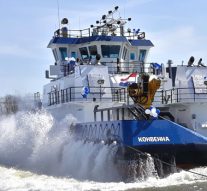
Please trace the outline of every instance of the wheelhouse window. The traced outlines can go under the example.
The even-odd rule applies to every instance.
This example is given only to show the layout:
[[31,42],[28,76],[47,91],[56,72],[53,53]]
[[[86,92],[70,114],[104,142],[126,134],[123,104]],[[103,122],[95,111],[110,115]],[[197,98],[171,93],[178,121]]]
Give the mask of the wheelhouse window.
[[91,46],[87,47],[89,48],[89,51],[91,58],[96,58],[97,52],[97,46],[93,45],[95,46]]
[[52,51],[56,62],[58,59],[58,55],[56,49],[53,49]]
[[71,57],[75,58],[76,60],[77,57],[76,52],[71,52]]
[[67,56],[67,48],[64,47],[60,47],[59,50],[61,55],[61,59],[64,61]]
[[83,47],[79,48],[82,59],[88,59],[89,57],[89,56],[88,52],[87,47]]
[[146,54],[146,50],[142,49],[141,51],[140,49],[139,56],[139,61],[144,62]]
[[136,53],[132,52],[130,54],[130,60],[135,60],[135,54]]
[[119,57],[120,47],[119,45],[101,45],[101,49],[102,55],[104,58],[117,58]]

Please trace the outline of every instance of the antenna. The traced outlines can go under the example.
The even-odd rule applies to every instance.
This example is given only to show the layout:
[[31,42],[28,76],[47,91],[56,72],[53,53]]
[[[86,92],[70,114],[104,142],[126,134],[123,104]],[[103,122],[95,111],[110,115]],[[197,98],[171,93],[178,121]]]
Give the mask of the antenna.
[[145,38],[145,32],[140,32],[140,29],[133,29],[133,32],[130,28],[126,31],[125,30],[125,26],[130,20],[131,22],[131,18],[122,18],[119,14],[118,18],[115,14],[115,13],[120,13],[118,11],[119,7],[115,5],[114,9],[108,11],[106,14],[102,15],[101,19],[96,21],[96,24],[94,25],[90,25],[91,28],[93,28],[92,35],[93,36],[97,35],[114,36],[120,35],[121,36],[125,36],[125,34],[126,32],[130,35],[125,37],[128,37],[126,38],[140,39],[140,40]]
[[58,24],[60,30],[60,20],[59,7],[59,0],[57,0],[57,4],[58,12]]

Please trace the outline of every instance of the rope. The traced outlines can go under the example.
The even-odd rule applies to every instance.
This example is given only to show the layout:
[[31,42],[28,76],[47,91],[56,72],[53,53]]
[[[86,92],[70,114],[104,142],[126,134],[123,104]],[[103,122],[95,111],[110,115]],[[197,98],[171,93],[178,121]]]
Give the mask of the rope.
[[[178,167],[177,166],[164,161],[156,157],[151,156],[153,159],[158,161],[162,162],[162,163],[175,168],[179,170],[185,171],[193,174],[201,176],[207,178],[207,175],[206,175],[199,173],[189,170],[186,170],[182,168]],[[145,155],[143,156],[148,156],[148,154],[141,151],[133,147],[125,145],[127,146],[127,147],[135,151],[140,154]]]

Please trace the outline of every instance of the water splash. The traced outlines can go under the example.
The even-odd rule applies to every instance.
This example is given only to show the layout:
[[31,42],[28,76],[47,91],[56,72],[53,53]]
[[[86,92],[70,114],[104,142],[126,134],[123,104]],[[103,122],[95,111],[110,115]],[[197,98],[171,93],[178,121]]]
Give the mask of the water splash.
[[5,117],[0,120],[0,164],[8,166],[14,166],[22,169],[31,170],[34,172],[58,176],[70,176],[79,179],[89,179],[99,181],[116,180],[120,178],[113,164],[113,159],[117,148],[112,145],[109,146],[101,144],[85,143],[81,141],[74,141],[72,136],[70,134],[69,128],[70,124],[75,123],[76,119],[71,115],[66,116],[62,121],[58,122],[48,113],[42,109],[41,111],[33,113],[34,112],[20,112],[15,115]]

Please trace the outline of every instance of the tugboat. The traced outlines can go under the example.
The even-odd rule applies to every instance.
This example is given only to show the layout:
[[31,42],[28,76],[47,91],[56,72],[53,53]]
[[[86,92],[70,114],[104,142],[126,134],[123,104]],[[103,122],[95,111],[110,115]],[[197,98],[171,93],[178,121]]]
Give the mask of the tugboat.
[[[68,18],[61,19],[61,28],[55,31],[53,37],[49,43],[48,48],[51,48],[56,62],[45,72],[46,78],[51,81],[44,86],[42,103],[44,107],[54,115],[57,120],[60,120],[70,113],[78,119],[78,124],[73,124],[70,128],[75,138],[79,140],[94,142],[94,143],[101,142],[105,144],[116,144],[118,148],[116,156],[116,161],[125,161],[126,165],[130,161],[139,161],[138,158],[145,158],[150,155],[154,159],[159,159],[164,167],[164,172],[168,172],[170,164],[175,164],[177,167],[190,168],[207,164],[207,125],[205,109],[207,105],[207,68],[200,62],[197,66],[193,66],[194,57],[190,58],[188,65],[172,66],[172,61],[168,61],[166,68],[164,64],[152,63],[146,62],[149,51],[155,45],[149,40],[145,39],[145,33],[138,29],[125,28],[127,22],[131,21],[131,17],[126,19],[117,15],[118,6],[116,6],[113,11],[109,11],[98,20],[95,25],[91,25],[90,28],[81,30],[69,30]],[[155,162],[155,167],[159,175],[162,176],[160,169],[160,162]]]

